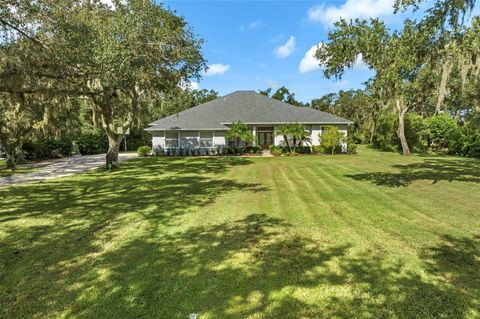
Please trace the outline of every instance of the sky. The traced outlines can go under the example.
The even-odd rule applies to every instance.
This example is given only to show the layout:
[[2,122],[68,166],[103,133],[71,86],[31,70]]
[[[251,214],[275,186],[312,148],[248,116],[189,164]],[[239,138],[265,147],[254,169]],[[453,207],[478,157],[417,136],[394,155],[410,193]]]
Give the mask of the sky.
[[258,1],[230,0],[165,0],[163,4],[185,18],[198,38],[204,39],[203,52],[209,68],[199,81],[192,79],[192,88],[213,89],[223,95],[239,90],[256,90],[270,88],[274,90],[284,85],[295,93],[297,99],[306,102],[328,93],[363,87],[363,83],[374,74],[358,59],[353,69],[347,71],[341,80],[325,79],[322,70],[313,56],[316,46],[327,39],[327,34],[333,23],[341,17],[348,19],[376,17],[384,19],[390,28],[399,28],[406,17],[412,16],[412,13],[393,14],[393,0],[328,0],[323,1],[305,0],[301,1],[289,0],[262,0]]

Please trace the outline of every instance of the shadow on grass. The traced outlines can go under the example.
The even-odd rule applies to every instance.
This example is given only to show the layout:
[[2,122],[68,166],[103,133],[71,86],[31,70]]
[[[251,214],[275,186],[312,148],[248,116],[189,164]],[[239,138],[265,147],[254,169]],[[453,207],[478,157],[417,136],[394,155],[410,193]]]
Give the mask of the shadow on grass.
[[[465,318],[479,308],[480,239],[444,236],[440,244],[422,252],[423,273],[412,270],[405,263],[388,261],[374,251],[354,252],[354,244],[334,245],[320,242],[295,232],[295,228],[283,220],[260,213],[253,213],[234,222],[201,225],[174,230],[168,226],[180,224],[177,217],[212,202],[218,194],[231,191],[257,192],[266,190],[261,185],[245,183],[219,176],[238,165],[248,165],[251,161],[244,159],[221,160],[216,163],[198,160],[145,160],[124,164],[123,170],[107,175],[96,172],[72,179],[0,191],[0,196],[7,200],[4,212],[0,213],[0,223],[6,225],[0,248],[0,318],[30,317],[125,318],[185,318],[192,312],[211,318],[375,318],[386,317],[425,318]],[[25,225],[33,217],[34,224]]]
[[366,255],[362,255],[342,260],[340,264],[340,273],[349,274],[345,277],[359,289],[348,298],[331,297],[330,304],[334,316],[344,318],[354,317],[360,318],[477,318],[480,314],[480,238],[458,238],[450,236],[443,236],[438,246],[428,248],[424,250],[421,257],[423,262],[423,274],[411,270],[405,265],[400,262],[392,264],[387,264],[381,259]]
[[448,157],[433,158],[426,159],[419,163],[414,163],[403,165],[393,165],[392,167],[399,170],[399,172],[374,172],[358,174],[351,174],[345,176],[355,180],[364,181],[368,181],[380,186],[397,187],[403,187],[407,186],[413,182],[421,180],[426,180],[430,181],[434,184],[440,181],[447,181],[449,182],[456,181],[476,183],[480,183],[480,161],[473,159],[459,159]]

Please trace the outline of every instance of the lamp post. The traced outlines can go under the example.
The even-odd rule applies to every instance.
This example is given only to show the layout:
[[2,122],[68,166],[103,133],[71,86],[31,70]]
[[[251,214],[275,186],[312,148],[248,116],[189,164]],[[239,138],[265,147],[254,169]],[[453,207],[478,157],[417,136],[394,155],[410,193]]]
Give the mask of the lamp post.
[[[131,134],[130,133],[130,128],[128,128],[123,138],[124,142],[124,151],[127,152],[127,135]],[[117,127],[117,134],[122,134],[123,130],[123,128],[121,127]]]

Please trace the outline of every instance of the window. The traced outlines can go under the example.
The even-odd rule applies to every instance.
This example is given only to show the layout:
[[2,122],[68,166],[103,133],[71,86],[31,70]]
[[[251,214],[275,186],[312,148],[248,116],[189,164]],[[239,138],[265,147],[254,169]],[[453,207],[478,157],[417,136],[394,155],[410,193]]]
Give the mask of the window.
[[200,132],[200,147],[213,147],[213,132]]
[[198,131],[184,131],[180,132],[180,147],[189,149],[196,148],[199,146],[199,136]]
[[178,132],[166,132],[165,137],[165,147],[168,148],[173,148],[178,147]]
[[274,127],[258,127],[257,130],[259,132],[272,132],[274,131]]

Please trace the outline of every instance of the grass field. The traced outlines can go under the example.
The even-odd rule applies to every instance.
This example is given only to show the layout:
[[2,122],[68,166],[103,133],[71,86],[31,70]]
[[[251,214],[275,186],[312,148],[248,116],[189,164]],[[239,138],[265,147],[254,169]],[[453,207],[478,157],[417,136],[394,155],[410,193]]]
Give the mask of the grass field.
[[199,319],[212,318],[480,318],[480,161],[446,156],[410,157],[374,151],[361,147],[358,155],[285,158],[146,158],[123,163],[121,170],[109,173],[100,170],[38,184],[0,189],[0,318],[187,318],[190,313],[200,313]]
[[6,168],[6,164],[5,160],[1,159],[0,160],[0,178],[10,176],[14,174],[21,174],[33,172],[37,170],[37,168],[29,167],[19,167],[13,171]]

